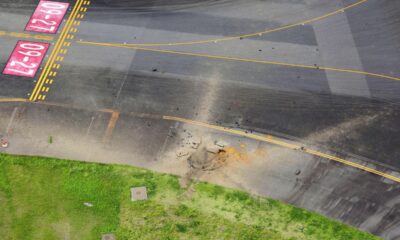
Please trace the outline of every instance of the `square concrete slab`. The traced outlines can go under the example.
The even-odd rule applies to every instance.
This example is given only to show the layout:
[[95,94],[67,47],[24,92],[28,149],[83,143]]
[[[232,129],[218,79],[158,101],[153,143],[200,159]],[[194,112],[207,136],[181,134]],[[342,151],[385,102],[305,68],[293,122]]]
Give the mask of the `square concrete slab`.
[[106,234],[102,235],[102,240],[116,240],[116,238],[114,234]]
[[145,187],[133,187],[135,188],[131,188],[131,201],[146,200],[147,200],[147,188]]

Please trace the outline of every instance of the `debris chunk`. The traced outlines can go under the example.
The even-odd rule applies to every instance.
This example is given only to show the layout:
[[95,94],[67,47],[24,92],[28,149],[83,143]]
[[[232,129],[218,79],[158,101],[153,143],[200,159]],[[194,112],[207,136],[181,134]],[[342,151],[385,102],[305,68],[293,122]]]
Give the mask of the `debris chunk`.
[[181,157],[189,155],[189,152],[181,150],[178,150],[176,153],[177,157]]
[[217,146],[223,148],[227,146],[228,144],[225,142],[218,140],[220,141],[216,141],[215,144]]
[[0,146],[3,148],[7,148],[9,145],[9,141],[6,139],[2,138],[0,141]]

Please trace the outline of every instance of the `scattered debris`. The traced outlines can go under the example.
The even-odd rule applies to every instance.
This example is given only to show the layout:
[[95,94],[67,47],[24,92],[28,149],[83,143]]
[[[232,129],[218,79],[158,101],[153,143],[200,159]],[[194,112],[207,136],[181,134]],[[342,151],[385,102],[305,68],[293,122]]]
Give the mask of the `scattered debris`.
[[116,240],[116,238],[114,234],[103,234],[101,240]]
[[49,144],[52,144],[53,142],[53,137],[51,136],[49,136],[48,141]]
[[295,175],[300,175],[301,171],[302,170],[297,169],[299,170],[296,170]]
[[143,187],[135,187],[131,188],[131,201],[147,200],[148,198],[147,193],[147,189],[144,185]]
[[[189,165],[194,169],[206,171],[211,171],[219,168],[223,166],[227,160],[227,156],[226,152],[223,147],[216,145],[216,143],[211,144],[207,144],[201,143],[196,151],[192,153],[188,160]],[[222,142],[219,143],[222,145]]]
[[220,152],[220,150],[221,150],[224,148],[219,146],[214,143],[212,144],[208,144],[205,148],[207,152],[216,154]]
[[2,148],[7,148],[9,145],[9,141],[6,139],[2,138],[0,141],[0,144]]
[[200,145],[202,141],[201,138],[195,137],[193,137],[189,132],[188,134],[188,138],[193,138],[190,140],[191,144],[191,148],[195,149],[199,149],[198,148]]
[[159,70],[157,68],[153,68],[152,70],[153,72],[157,72]]
[[183,157],[189,155],[189,152],[182,150],[178,150],[176,153],[177,157]]
[[171,128],[169,133],[167,135],[168,137],[172,137],[176,136],[176,132],[172,129],[174,128]]
[[216,141],[215,144],[217,146],[223,148],[227,146],[228,144],[226,142],[220,141]]
[[88,202],[84,202],[84,205],[88,207],[93,207],[93,204]]

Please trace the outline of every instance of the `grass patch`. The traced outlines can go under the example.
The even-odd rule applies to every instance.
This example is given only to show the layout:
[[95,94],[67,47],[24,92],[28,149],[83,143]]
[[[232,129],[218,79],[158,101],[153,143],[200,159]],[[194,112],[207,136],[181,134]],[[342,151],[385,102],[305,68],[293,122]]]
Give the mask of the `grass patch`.
[[[180,188],[179,179],[171,175],[155,173],[150,171],[128,166],[87,163],[49,158],[6,155],[2,154],[0,158],[0,239],[99,239],[102,233],[114,233],[118,239],[252,239],[335,239],[343,240],[358,239],[366,240],[378,238],[346,225],[328,219],[320,215],[267,198],[253,197],[247,193],[206,183],[196,183],[192,192],[188,195],[187,190]],[[129,189],[136,186],[147,186],[149,201],[131,202]],[[85,206],[84,203],[92,203],[92,207]]]

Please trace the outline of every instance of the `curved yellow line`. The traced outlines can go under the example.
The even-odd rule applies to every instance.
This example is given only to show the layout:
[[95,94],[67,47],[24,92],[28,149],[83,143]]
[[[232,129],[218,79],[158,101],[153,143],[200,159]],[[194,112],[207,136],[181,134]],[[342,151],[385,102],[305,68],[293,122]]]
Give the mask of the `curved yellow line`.
[[83,44],[103,46],[125,48],[146,51],[170,54],[192,56],[199,57],[203,57],[213,59],[218,59],[232,61],[248,62],[253,63],[282,66],[300,68],[319,70],[332,71],[349,73],[356,74],[360,74],[373,77],[393,80],[400,81],[400,78],[392,76],[376,73],[367,72],[359,70],[348,69],[342,68],[336,68],[310,65],[296,64],[281,62],[262,60],[243,58],[223,56],[205,54],[186,52],[168,50],[149,48],[145,48],[132,46],[128,46],[124,44],[101,43],[99,42],[88,42],[82,41],[77,43]]
[[[239,130],[213,125],[206,123],[178,117],[168,116],[163,116],[163,119],[167,120],[180,122],[198,126],[207,128],[223,132],[240,136],[252,139],[269,143],[294,150],[297,150],[301,148],[301,146],[293,144],[283,141],[271,136],[266,136],[254,134]],[[383,172],[366,166],[364,165],[347,160],[331,155],[310,149],[304,149],[303,151],[311,155],[324,158],[330,160],[342,163],[342,164],[377,175],[391,180],[400,183],[400,178]]]
[[[171,116],[160,116],[163,120],[175,121],[189,124],[207,128],[215,130],[248,138],[260,141],[266,142],[290,149],[297,150],[301,148],[301,146],[284,141],[272,136],[256,135],[258,134],[249,133],[241,130],[233,129],[201,122],[189,119]],[[312,155],[330,160],[342,163],[342,164],[362,170],[391,180],[400,183],[400,178],[366,166],[364,165],[347,160],[331,155],[310,149],[303,149],[304,152]],[[72,107],[66,104],[46,102],[32,102],[27,99],[19,98],[0,98],[0,103],[17,102],[24,102],[32,104],[37,104],[54,106],[63,107]],[[115,111],[111,109],[100,109],[99,112],[115,113]]]
[[235,36],[221,38],[205,40],[194,41],[186,42],[164,43],[148,43],[150,44],[143,43],[139,43],[125,44],[131,46],[151,47],[160,46],[168,46],[189,45],[202,44],[209,43],[233,40],[241,39],[245,38],[261,36],[265,34],[276,32],[307,24],[312,23],[337,14],[342,13],[345,11],[368,1],[369,0],[360,0],[360,1],[342,8],[336,10],[332,12],[313,18],[299,22],[268,30],[252,33]]

